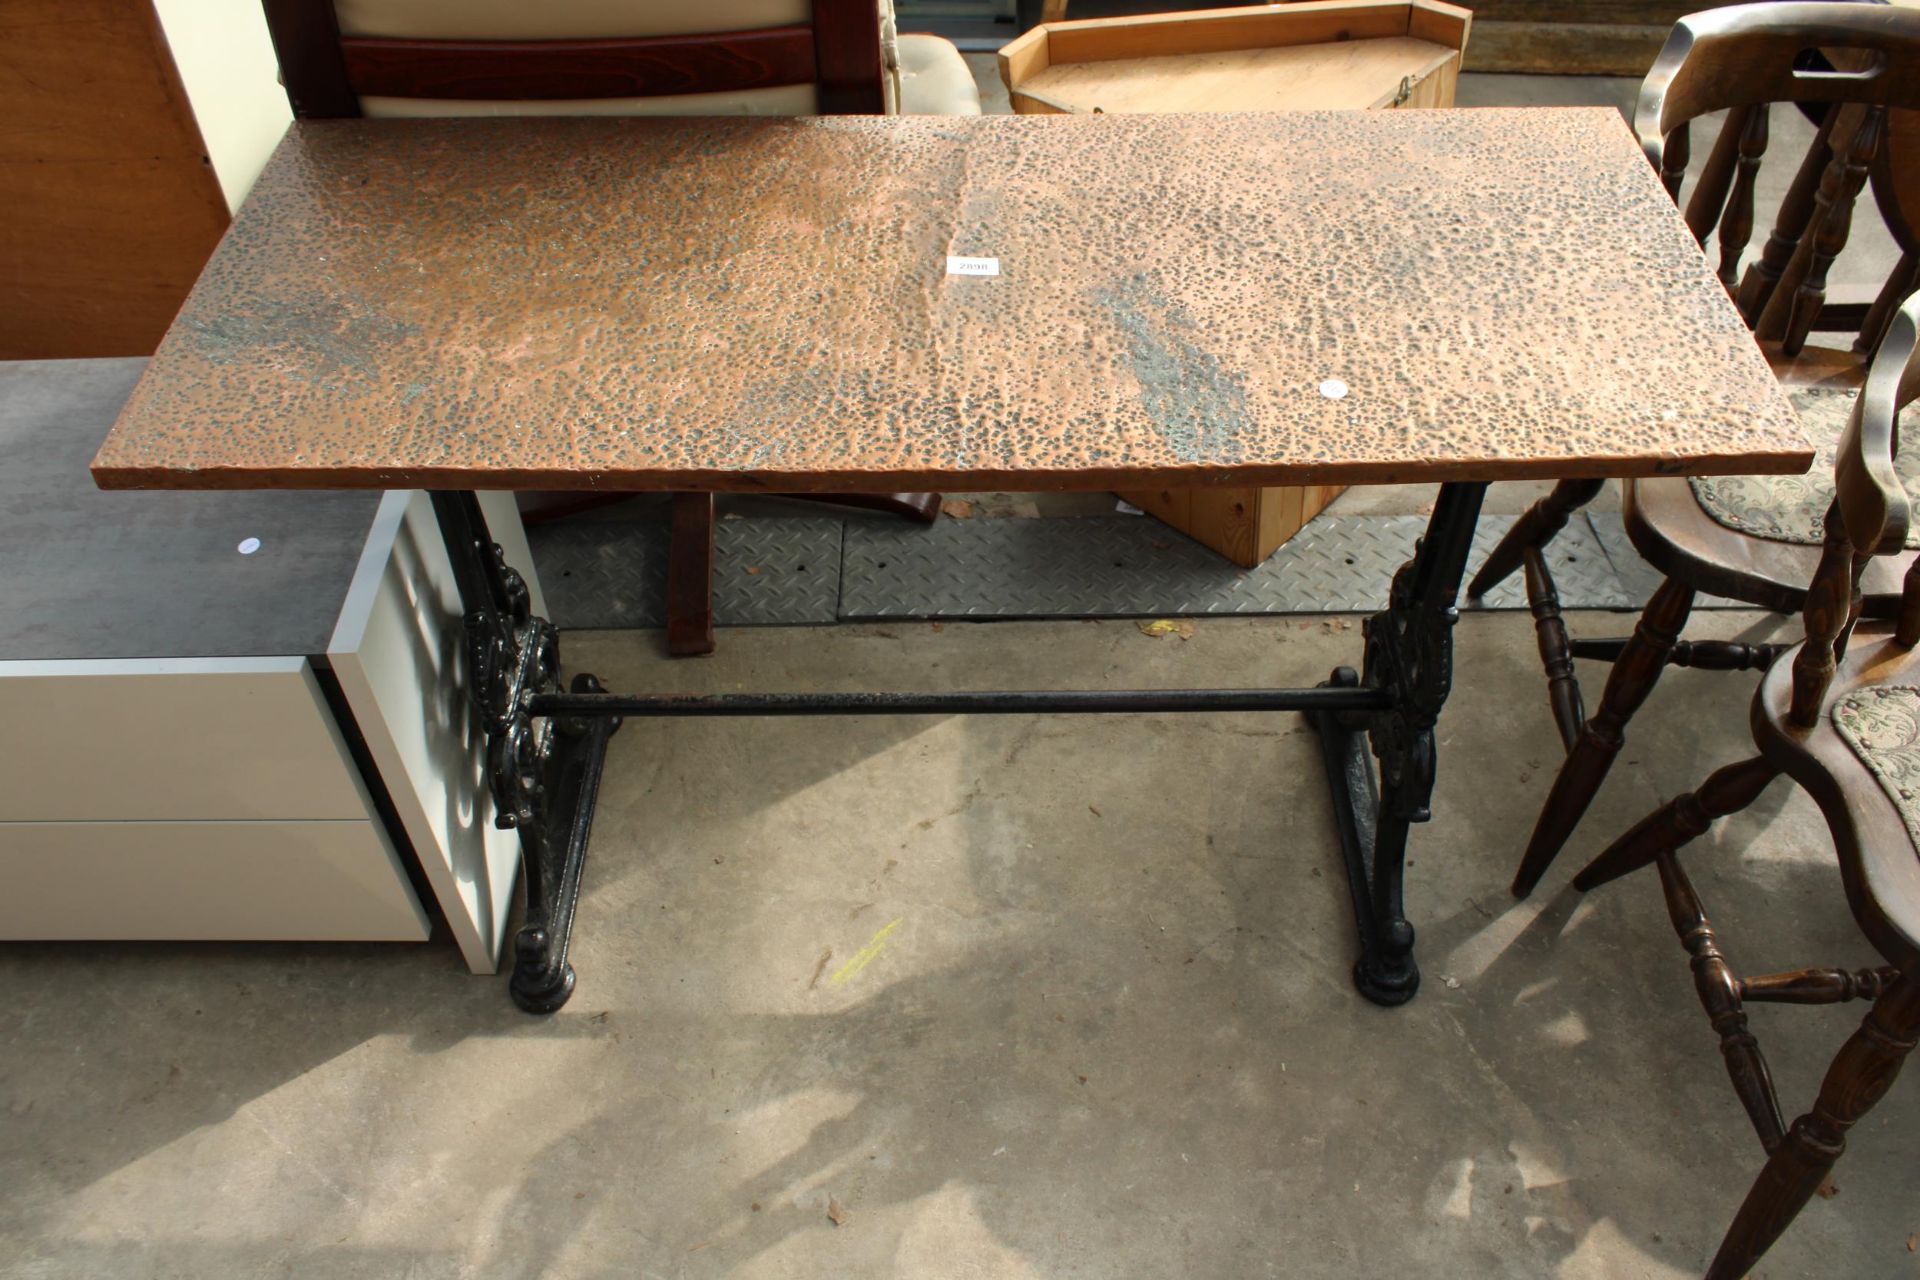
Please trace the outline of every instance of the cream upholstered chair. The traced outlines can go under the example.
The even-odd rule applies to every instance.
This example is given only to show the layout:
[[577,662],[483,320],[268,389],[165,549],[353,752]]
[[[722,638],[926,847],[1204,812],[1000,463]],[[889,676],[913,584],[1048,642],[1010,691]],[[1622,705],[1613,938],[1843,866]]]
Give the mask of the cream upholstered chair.
[[[931,36],[897,35],[891,0],[263,0],[289,101],[297,118],[622,114],[644,115],[980,114],[979,96],[969,70],[953,44]],[[669,650],[677,654],[705,654],[713,649],[711,594],[714,523],[712,494],[675,494],[667,625]],[[885,494],[841,498],[930,521],[938,512],[937,494]]]
[[287,90],[299,117],[501,114],[979,114],[979,95],[965,63],[951,42],[927,35],[898,35],[891,0],[415,0],[264,0]]

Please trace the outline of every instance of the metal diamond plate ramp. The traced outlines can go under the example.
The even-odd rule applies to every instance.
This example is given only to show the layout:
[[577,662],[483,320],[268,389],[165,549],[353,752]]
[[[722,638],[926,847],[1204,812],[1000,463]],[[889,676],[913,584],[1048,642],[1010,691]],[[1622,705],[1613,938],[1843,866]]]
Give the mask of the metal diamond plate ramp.
[[[528,527],[529,542],[554,621],[565,629],[625,629],[663,627],[670,537],[668,524],[654,520],[620,521],[566,520]],[[842,529],[841,518],[722,518],[716,528],[714,607],[718,626],[829,624],[837,619]]]
[[[1392,573],[1408,558],[1426,522],[1419,516],[1320,517],[1257,568],[1244,571],[1158,522],[1136,517],[942,521],[928,529],[869,523],[850,524],[846,532],[840,616],[847,619],[919,617],[1076,617],[1315,612],[1368,612],[1381,608]],[[1576,521],[1552,545],[1550,559],[1567,608],[1636,608],[1591,529]],[[1470,565],[1477,565],[1512,524],[1513,517],[1486,517],[1480,524]],[[1524,590],[1517,577],[1488,595],[1481,608],[1524,608]]]

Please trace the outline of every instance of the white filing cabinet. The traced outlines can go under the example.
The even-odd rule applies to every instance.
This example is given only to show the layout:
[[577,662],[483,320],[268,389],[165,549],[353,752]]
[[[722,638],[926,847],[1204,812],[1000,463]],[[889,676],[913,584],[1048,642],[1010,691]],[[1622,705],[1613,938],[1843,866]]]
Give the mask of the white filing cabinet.
[[[495,828],[480,769],[479,738],[460,678],[462,614],[427,498],[421,493],[100,493],[85,468],[145,363],[139,359],[0,363],[0,810],[0,938],[24,939],[424,940],[429,934],[428,895],[476,973],[496,967],[519,860],[515,835]],[[510,494],[483,499],[493,531],[545,610]]]

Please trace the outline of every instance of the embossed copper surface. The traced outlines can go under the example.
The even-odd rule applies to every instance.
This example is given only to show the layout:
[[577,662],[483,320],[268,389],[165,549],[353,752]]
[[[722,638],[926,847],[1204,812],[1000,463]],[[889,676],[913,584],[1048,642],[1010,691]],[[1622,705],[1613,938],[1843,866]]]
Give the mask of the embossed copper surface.
[[[964,489],[1804,470],[1811,456],[1792,411],[1620,119],[1606,109],[1184,116],[618,120],[343,121],[296,124],[265,171],[93,465],[105,487],[360,487]],[[997,277],[947,275],[947,254],[998,258]]]

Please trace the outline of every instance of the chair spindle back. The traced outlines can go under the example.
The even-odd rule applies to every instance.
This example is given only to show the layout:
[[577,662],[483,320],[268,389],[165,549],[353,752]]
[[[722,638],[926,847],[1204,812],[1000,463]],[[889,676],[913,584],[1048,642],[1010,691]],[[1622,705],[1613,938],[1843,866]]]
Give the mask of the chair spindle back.
[[[1835,308],[1823,318],[1829,268],[1846,243],[1858,194],[1889,153],[1888,110],[1920,107],[1920,11],[1874,4],[1798,2],[1732,6],[1687,16],[1677,24],[1641,88],[1634,124],[1644,149],[1677,203],[1691,155],[1691,121],[1723,109],[1728,116],[1684,207],[1686,220],[1697,240],[1718,239],[1718,272],[1758,337],[1778,340],[1786,354],[1797,353],[1814,327],[1859,327],[1856,350],[1871,351],[1900,301],[1913,291],[1920,272],[1919,240],[1900,201],[1884,199],[1879,203],[1904,256],[1867,312]],[[1755,227],[1755,189],[1769,143],[1773,103],[1824,105],[1819,131],[1783,199],[1768,241],[1742,277],[1737,274]],[[1920,162],[1920,142],[1908,129],[1897,141],[1908,167]]]

